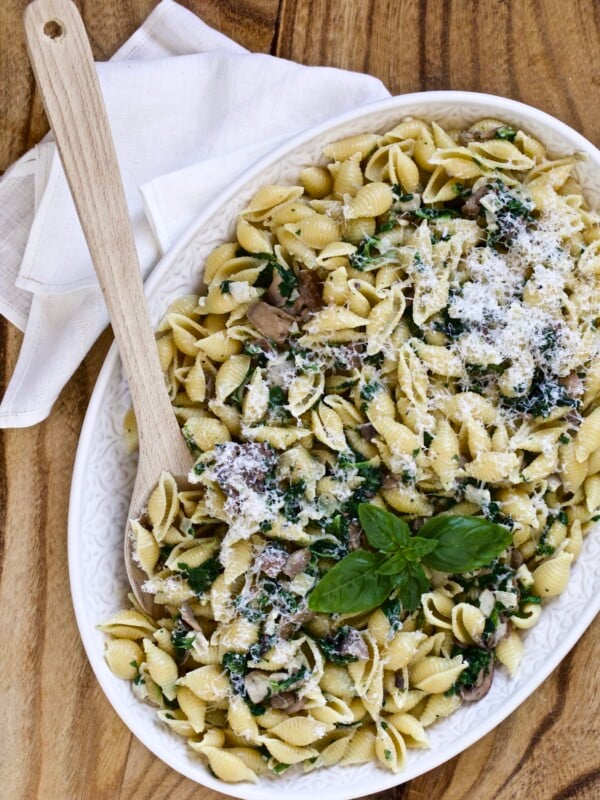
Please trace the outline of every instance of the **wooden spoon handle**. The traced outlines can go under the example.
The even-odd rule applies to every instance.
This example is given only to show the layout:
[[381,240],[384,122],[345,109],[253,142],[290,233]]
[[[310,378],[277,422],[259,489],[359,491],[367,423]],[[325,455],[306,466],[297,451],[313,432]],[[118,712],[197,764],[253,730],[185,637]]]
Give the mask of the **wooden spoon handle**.
[[130,388],[140,434],[140,444],[152,469],[159,470],[165,453],[179,453],[184,444],[167,395],[146,304],[138,259],[116,156],[90,46],[79,12],[70,0],[35,0],[25,9],[24,20],[29,55],[55,137],[65,172],[109,313]]

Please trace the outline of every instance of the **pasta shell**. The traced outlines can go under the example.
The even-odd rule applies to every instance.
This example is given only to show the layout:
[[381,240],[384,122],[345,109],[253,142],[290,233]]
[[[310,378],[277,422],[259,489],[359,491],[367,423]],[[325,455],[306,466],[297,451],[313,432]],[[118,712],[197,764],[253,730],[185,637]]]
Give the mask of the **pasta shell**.
[[341,162],[329,165],[329,169],[333,177],[333,193],[339,197],[344,197],[347,195],[354,196],[364,183],[363,173],[360,164],[360,155],[355,155]]
[[381,140],[381,136],[374,134],[364,133],[349,137],[343,139],[328,145],[323,149],[323,154],[328,158],[338,161],[344,161],[357,153],[361,160],[374,149]]
[[338,696],[327,697],[327,705],[311,709],[311,714],[314,719],[318,721],[336,725],[343,724],[351,724],[354,720],[354,715],[349,705]]
[[251,364],[251,358],[246,355],[234,355],[221,365],[217,373],[215,381],[215,393],[217,401],[222,402],[242,384],[247,374]]
[[260,221],[274,208],[285,203],[293,201],[300,197],[303,193],[303,187],[295,186],[284,186],[270,185],[261,188],[254,196],[247,207],[242,212],[242,216],[247,220],[251,222],[256,222]]
[[327,663],[324,668],[320,684],[322,689],[338,698],[343,697],[354,695],[354,683],[346,667]]
[[237,243],[227,243],[217,246],[205,259],[203,275],[204,282],[207,284],[211,283],[217,270],[225,263],[235,257],[238,247]]
[[345,215],[347,219],[354,219],[366,217],[377,217],[387,212],[391,207],[393,203],[393,196],[392,191],[389,185],[381,182],[370,183],[359,189],[355,197],[346,204]]
[[218,552],[220,545],[220,539],[217,537],[212,537],[202,540],[194,539],[190,541],[186,541],[174,547],[164,565],[172,571],[177,571],[179,563],[185,563],[187,568],[194,568],[199,566],[211,558]]
[[451,618],[455,609],[453,601],[441,591],[439,590],[422,595],[421,601],[425,618],[428,622],[437,628],[448,630],[452,629],[452,625]]
[[152,643],[146,638],[143,643],[146,656],[146,662],[149,673],[155,683],[159,686],[167,699],[174,700],[176,695],[175,684],[178,677],[178,670],[177,665],[171,656]]
[[573,559],[573,555],[569,553],[563,552],[544,562],[533,571],[534,587],[535,591],[542,597],[552,597],[561,593],[566,587],[568,583],[570,575],[570,566]]
[[411,682],[414,687],[433,694],[444,693],[450,688],[467,665],[460,655],[452,659],[428,655],[413,665],[410,671]]
[[356,246],[360,244],[362,240],[375,234],[376,228],[376,221],[374,217],[363,217],[359,218],[348,218],[344,220],[343,233],[344,239]]
[[516,673],[523,654],[524,646],[521,638],[517,631],[513,630],[508,637],[498,644],[494,651],[496,657],[508,670],[512,678]]
[[177,686],[185,686],[199,698],[207,703],[214,703],[226,699],[231,691],[231,687],[228,679],[223,669],[220,665],[206,665],[191,671],[177,681]]
[[453,713],[462,703],[460,695],[455,695],[435,694],[427,700],[425,707],[420,716],[419,720],[422,726],[426,727],[440,718],[446,717]]
[[328,170],[323,167],[308,167],[300,172],[300,180],[306,192],[313,197],[322,198],[330,194],[333,189],[333,180]]
[[313,748],[289,744],[269,735],[261,736],[261,742],[269,752],[278,762],[286,764],[295,764],[312,758],[316,758],[319,754],[318,750]]
[[312,429],[317,439],[332,449],[340,452],[347,449],[346,439],[344,433],[344,425],[338,414],[332,409],[323,403],[320,403],[318,409],[311,412],[311,421]]
[[184,437],[198,450],[204,452],[211,450],[218,444],[230,441],[231,437],[230,433],[226,425],[222,422],[212,417],[196,417],[189,418],[183,428]]
[[134,559],[148,576],[152,575],[160,554],[160,548],[154,536],[136,520],[130,521],[132,535],[135,543],[134,552]]
[[409,737],[411,747],[417,746],[428,747],[428,737],[421,722],[414,716],[407,712],[395,714],[389,718],[389,722],[393,725],[395,729],[405,737]]
[[432,173],[422,194],[422,201],[427,204],[446,202],[457,198],[457,179],[449,176],[443,167],[437,167]]
[[341,765],[359,764],[373,761],[376,756],[376,735],[374,727],[370,726],[361,728],[356,732],[347,748],[345,753],[341,761]]
[[389,155],[389,167],[388,169],[389,179],[392,184],[400,185],[405,193],[414,193],[418,191],[420,187],[420,179],[419,170],[412,158],[408,155],[398,146],[393,146]]
[[304,375],[299,375],[293,380],[288,391],[288,403],[286,407],[294,417],[299,418],[314,405],[322,395],[325,387],[325,375],[321,372]]
[[379,352],[391,336],[401,319],[406,307],[404,296],[402,291],[399,287],[390,289],[388,295],[371,309],[368,316],[366,328],[367,344],[367,354],[372,355]]
[[128,453],[133,453],[137,450],[139,445],[137,423],[133,409],[131,407],[126,413],[123,420],[123,432],[125,445]]
[[403,738],[399,731],[391,724],[386,721],[381,721],[377,726],[377,737],[375,743],[375,749],[376,755],[379,761],[395,773],[399,772],[404,768],[406,760],[406,746]]
[[300,237],[305,244],[314,249],[321,250],[328,245],[339,240],[340,236],[340,228],[338,223],[326,215],[314,214],[301,221],[297,226]]
[[241,247],[249,253],[272,253],[273,249],[272,244],[267,234],[242,218],[239,217],[236,230],[236,236]]
[[167,531],[172,524],[179,509],[179,504],[177,490],[177,485],[173,476],[166,472],[162,472],[158,484],[150,496],[148,503],[147,513],[152,525],[153,532],[155,539],[159,542],[163,540]]
[[98,626],[99,629],[115,637],[135,640],[140,639],[153,634],[157,627],[154,621],[137,611],[132,609],[119,611],[108,620]]
[[333,724],[324,722],[308,717],[293,717],[282,722],[270,729],[271,733],[276,735],[287,744],[302,747],[312,744],[318,741],[335,728]]
[[210,746],[194,747],[194,743],[189,744],[200,752],[205,756],[212,771],[217,777],[224,781],[231,783],[246,781],[257,782],[257,777],[251,768],[249,768],[239,756],[229,750]]
[[479,643],[485,628],[486,618],[479,608],[469,603],[460,603],[453,608],[452,613],[452,631],[455,637],[462,643],[471,645]]
[[136,642],[129,639],[115,639],[107,642],[105,646],[105,658],[109,667],[114,674],[123,679],[128,680],[133,680],[138,673],[138,669],[143,660],[144,656],[143,650]]
[[305,428],[288,428],[265,425],[261,425],[256,427],[249,429],[248,434],[253,441],[262,442],[266,442],[277,450],[285,450],[297,442],[305,439],[311,435],[311,431]]
[[201,700],[188,688],[184,686],[178,686],[176,689],[176,698],[179,706],[189,722],[193,730],[196,734],[201,733],[205,727],[205,717],[206,707],[205,703]]

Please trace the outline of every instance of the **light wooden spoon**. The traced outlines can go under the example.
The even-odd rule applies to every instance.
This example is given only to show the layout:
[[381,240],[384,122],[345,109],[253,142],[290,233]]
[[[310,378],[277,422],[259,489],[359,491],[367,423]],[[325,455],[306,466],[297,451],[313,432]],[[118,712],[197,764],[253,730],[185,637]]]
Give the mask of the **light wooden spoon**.
[[129,521],[142,515],[150,493],[164,470],[173,473],[177,482],[182,482],[192,466],[193,460],[180,431],[167,392],[144,294],[141,273],[116,156],[90,46],[79,12],[70,0],[35,0],[25,9],[24,20],[29,55],[106,304],[130,389],[139,435],[139,461],[125,535],[125,563],[131,587],[141,606],[150,614],[158,610],[151,596],[140,587],[147,576],[133,560]]

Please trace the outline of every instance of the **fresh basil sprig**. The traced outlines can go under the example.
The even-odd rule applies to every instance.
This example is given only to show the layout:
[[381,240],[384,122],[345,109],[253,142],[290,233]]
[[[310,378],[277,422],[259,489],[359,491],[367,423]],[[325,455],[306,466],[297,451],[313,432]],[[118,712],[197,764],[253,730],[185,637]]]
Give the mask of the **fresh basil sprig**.
[[418,536],[412,536],[406,523],[396,515],[369,503],[361,503],[358,507],[359,518],[368,540],[374,551],[356,550],[346,556],[324,575],[309,595],[308,604],[312,610],[329,613],[357,613],[379,607],[395,589],[404,611],[412,611],[419,605],[422,594],[430,589],[430,582],[422,566],[449,573],[469,572],[483,567],[499,555],[511,543],[512,535],[505,527],[482,518],[463,516],[438,516],[430,519],[420,528]]

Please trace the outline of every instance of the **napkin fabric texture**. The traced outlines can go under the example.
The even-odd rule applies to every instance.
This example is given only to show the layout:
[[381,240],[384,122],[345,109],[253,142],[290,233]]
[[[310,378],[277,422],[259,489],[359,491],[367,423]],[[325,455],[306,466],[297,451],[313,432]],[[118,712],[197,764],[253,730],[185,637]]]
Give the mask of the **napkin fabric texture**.
[[[161,256],[217,194],[257,160],[299,132],[347,110],[390,96],[382,83],[369,76],[325,67],[307,67],[267,55],[253,54],[204,24],[199,18],[171,0],[163,0],[110,62],[97,64],[144,277],[148,275]],[[0,183],[0,313],[25,332],[17,364],[0,406],[0,427],[21,427],[35,424],[48,416],[58,395],[109,320],[56,149],[50,135],[9,169]]]

